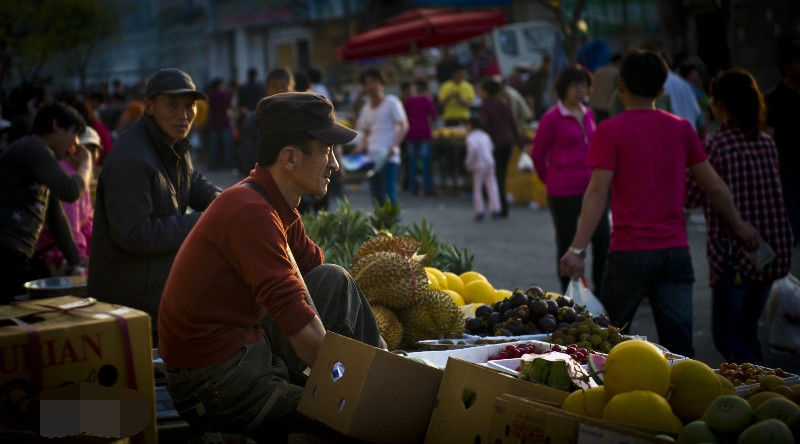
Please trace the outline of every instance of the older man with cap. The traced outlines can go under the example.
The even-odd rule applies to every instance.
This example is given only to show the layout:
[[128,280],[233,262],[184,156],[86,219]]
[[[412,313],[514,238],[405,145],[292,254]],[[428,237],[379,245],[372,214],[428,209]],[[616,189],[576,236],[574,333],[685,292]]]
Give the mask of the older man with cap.
[[91,245],[87,291],[89,295],[103,301],[141,309],[152,316],[153,344],[157,343],[156,317],[161,294],[174,258],[180,246],[205,209],[221,191],[194,168],[190,156],[190,143],[187,138],[196,114],[196,100],[207,100],[206,96],[197,90],[189,74],[174,68],[167,68],[157,72],[147,83],[144,115],[116,140],[114,148],[105,159],[97,184],[93,237]]
[[306,370],[312,366],[327,330],[385,348],[369,303],[350,275],[340,266],[323,263],[323,251],[307,236],[297,208],[303,195],[325,195],[332,174],[340,167],[333,153],[334,145],[348,143],[357,133],[335,122],[333,106],[322,94],[291,92],[266,97],[259,102],[256,111],[259,134],[257,161],[251,173],[237,185],[225,190],[200,218],[179,251],[165,287],[159,313],[159,353],[166,365],[166,384],[179,413],[194,427],[247,434],[261,442],[285,442],[287,432],[309,427],[310,420],[295,412],[306,378]]

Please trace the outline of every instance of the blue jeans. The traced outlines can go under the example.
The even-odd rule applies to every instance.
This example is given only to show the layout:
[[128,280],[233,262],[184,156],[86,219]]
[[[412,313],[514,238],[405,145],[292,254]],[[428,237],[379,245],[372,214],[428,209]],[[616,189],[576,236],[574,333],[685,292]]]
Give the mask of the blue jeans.
[[386,162],[382,169],[370,177],[369,181],[371,196],[374,200],[377,200],[380,205],[383,205],[387,197],[392,205],[397,204],[397,194],[398,164],[390,162]]
[[[313,430],[319,424],[295,412],[307,377],[302,372],[307,366],[294,352],[287,338],[272,318],[268,316],[261,323],[265,330],[265,336],[253,343],[244,346],[234,356],[202,368],[166,368],[166,384],[177,411],[195,429],[244,433],[262,442],[285,442],[288,432]],[[379,346],[379,335],[372,311],[365,297],[353,279],[341,266],[324,264],[303,276],[316,309],[326,329],[374,346]]]
[[771,290],[773,281],[754,281],[741,276],[737,280],[738,268],[734,266],[727,260],[717,284],[712,287],[712,329],[715,346],[727,362],[764,364],[764,360],[758,335],[758,322]]
[[433,186],[430,166],[431,162],[431,140],[423,140],[421,141],[406,142],[407,152],[407,177],[409,190],[412,194],[417,192],[417,170],[421,163],[421,172],[423,177],[424,189],[425,193],[430,194],[433,190]]
[[694,275],[689,248],[673,248],[661,250],[613,252],[609,253],[601,291],[599,297],[605,308],[613,325],[621,327],[621,333],[628,334],[630,325],[641,302],[646,296],[650,299],[660,344],[675,353],[689,357],[694,357],[694,349],[692,343],[692,294]]

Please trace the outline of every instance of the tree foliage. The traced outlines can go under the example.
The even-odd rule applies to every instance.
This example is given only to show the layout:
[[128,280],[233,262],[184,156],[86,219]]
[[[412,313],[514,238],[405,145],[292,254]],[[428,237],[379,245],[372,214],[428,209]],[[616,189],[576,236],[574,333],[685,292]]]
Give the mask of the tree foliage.
[[564,39],[563,43],[565,53],[571,63],[575,61],[576,54],[580,44],[582,19],[582,15],[586,4],[586,0],[575,0],[573,4],[572,10],[568,12],[564,10],[565,6],[561,0],[538,0],[538,2],[549,9],[554,13]]
[[[120,33],[122,13],[132,5],[126,0],[3,0],[0,4],[0,39],[6,48],[0,71],[7,73],[14,67],[22,80],[31,80],[37,77],[44,64],[52,59],[55,54],[67,55],[69,68],[81,75],[82,87],[85,80],[85,72],[94,50],[100,42],[115,38]],[[0,82],[4,82],[7,78],[3,77]]]

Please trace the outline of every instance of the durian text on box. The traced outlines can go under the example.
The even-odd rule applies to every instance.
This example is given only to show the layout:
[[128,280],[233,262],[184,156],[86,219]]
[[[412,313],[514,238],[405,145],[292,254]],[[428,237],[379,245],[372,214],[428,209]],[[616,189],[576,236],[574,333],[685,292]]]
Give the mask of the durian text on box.
[[[99,302],[92,299],[65,296],[54,298],[33,300],[13,305],[0,306],[0,393],[13,393],[16,399],[34,400],[40,391],[73,383],[93,383],[102,387],[134,389],[142,395],[152,407],[151,419],[136,441],[151,443],[157,441],[157,428],[155,408],[155,392],[152,362],[151,318],[146,313],[126,307]],[[18,402],[0,421],[0,429],[29,428],[26,409],[30,402]]]

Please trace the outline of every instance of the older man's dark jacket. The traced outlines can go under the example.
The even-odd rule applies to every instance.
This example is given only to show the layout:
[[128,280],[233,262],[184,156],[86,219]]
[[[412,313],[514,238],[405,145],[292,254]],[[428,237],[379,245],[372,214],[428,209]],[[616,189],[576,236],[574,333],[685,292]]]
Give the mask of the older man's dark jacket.
[[105,160],[98,181],[88,280],[88,295],[102,301],[123,305],[145,311],[151,315],[155,346],[157,335],[155,329],[160,297],[174,258],[183,241],[200,216],[220,190],[194,169],[190,156],[190,145],[187,139],[180,140],[171,148],[152,118],[145,114],[118,138]]

